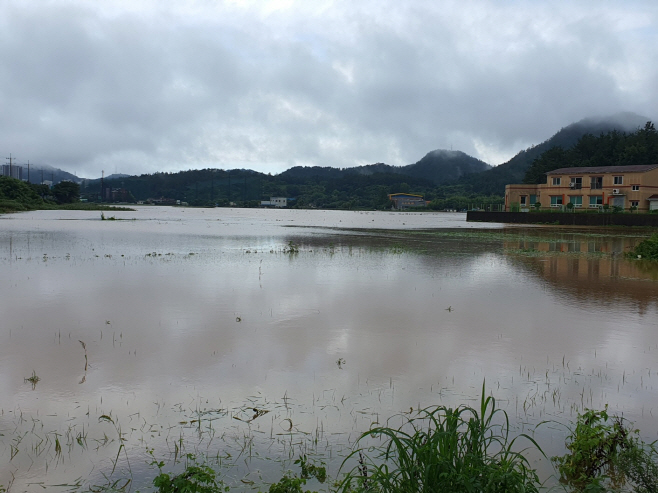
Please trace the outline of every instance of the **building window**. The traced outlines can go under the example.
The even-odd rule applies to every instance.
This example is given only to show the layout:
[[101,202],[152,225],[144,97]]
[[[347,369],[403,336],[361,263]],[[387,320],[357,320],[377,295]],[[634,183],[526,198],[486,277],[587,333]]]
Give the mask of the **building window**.
[[559,196],[552,196],[550,197],[551,201],[551,207],[561,207],[563,204],[563,198],[560,194]]
[[552,185],[557,186],[561,185],[561,178],[559,177],[555,177],[553,178],[552,179]]
[[537,203],[537,195],[531,194],[530,197],[530,205],[533,205]]
[[615,176],[614,175],[613,180],[614,185],[619,185],[623,184],[623,176]]
[[640,189],[640,185],[632,185],[632,191],[639,191]]
[[582,201],[583,197],[581,196],[570,196],[570,203],[573,204],[574,207],[578,208],[582,207]]
[[527,204],[527,196],[520,196],[520,205],[522,206],[526,206]]
[[602,189],[602,184],[603,178],[601,177],[591,177],[591,189]]
[[603,196],[590,196],[589,199],[589,207],[591,208],[595,208],[599,207],[603,205]]
[[572,189],[578,189],[578,190],[582,188],[582,177],[571,177],[569,187]]
[[631,201],[631,207],[639,207],[639,201]]

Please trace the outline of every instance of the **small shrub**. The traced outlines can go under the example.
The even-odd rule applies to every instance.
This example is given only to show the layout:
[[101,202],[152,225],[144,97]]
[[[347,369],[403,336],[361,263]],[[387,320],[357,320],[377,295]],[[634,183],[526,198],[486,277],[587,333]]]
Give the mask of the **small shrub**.
[[646,446],[637,436],[638,430],[629,430],[620,417],[609,417],[606,406],[604,411],[587,410],[578,416],[576,427],[568,437],[567,448],[569,452],[563,456],[551,458],[561,475],[561,481],[571,486],[577,491],[590,492],[599,491],[617,490],[630,482],[634,485],[633,492],[658,492],[658,467],[655,462],[656,452],[652,446]]
[[627,255],[632,258],[640,258],[650,260],[658,260],[658,234],[654,234],[649,238],[644,240],[637,245],[633,251],[628,253]]

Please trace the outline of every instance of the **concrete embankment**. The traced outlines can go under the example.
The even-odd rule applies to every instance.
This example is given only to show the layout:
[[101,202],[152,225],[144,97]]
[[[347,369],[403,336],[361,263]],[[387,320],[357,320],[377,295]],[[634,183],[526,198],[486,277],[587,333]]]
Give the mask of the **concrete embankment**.
[[658,227],[658,214],[601,213],[570,213],[548,212],[501,212],[467,211],[467,221],[533,224],[548,224],[590,226],[625,226]]

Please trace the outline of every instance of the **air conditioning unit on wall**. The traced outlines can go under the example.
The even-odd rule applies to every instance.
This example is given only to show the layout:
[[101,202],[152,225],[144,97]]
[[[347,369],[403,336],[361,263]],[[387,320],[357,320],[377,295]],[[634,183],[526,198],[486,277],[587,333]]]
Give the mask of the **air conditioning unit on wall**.
[[620,194],[620,189],[614,189],[613,188],[612,193],[616,195],[619,194]]

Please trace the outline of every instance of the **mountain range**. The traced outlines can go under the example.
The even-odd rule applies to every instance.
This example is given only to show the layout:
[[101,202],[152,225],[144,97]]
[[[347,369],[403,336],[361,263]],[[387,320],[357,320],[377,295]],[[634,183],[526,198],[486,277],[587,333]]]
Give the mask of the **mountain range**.
[[281,173],[281,177],[310,177],[338,179],[350,174],[369,175],[376,173],[394,173],[428,180],[437,186],[454,184],[467,185],[475,192],[486,195],[492,194],[501,195],[504,191],[505,185],[511,183],[521,183],[527,170],[535,159],[548,150],[556,146],[566,150],[574,146],[583,135],[590,134],[596,136],[615,130],[628,133],[643,127],[649,118],[628,112],[602,117],[586,118],[561,129],[546,141],[519,152],[508,161],[497,166],[492,166],[460,151],[443,150],[439,149],[430,152],[417,162],[406,166],[392,166],[380,163],[343,169],[324,167],[295,167]]
[[[526,171],[538,156],[555,146],[561,147],[566,150],[574,146],[583,135],[590,134],[596,136],[615,130],[627,133],[634,132],[651,119],[629,112],[602,117],[586,118],[561,129],[550,138],[539,144],[521,151],[508,161],[497,166],[493,166],[460,151],[438,149],[430,152],[417,162],[404,166],[394,166],[383,163],[379,163],[340,169],[331,167],[293,167],[279,174],[280,179],[297,181],[314,180],[343,180],[356,175],[362,178],[374,175],[403,175],[438,186],[449,185],[462,185],[477,193],[485,195],[503,195],[505,184],[522,182]],[[43,171],[44,179],[56,183],[63,180],[81,182],[81,178],[60,169],[44,166]],[[109,175],[106,180],[116,180],[129,177],[129,175]],[[41,179],[41,169],[33,169],[32,173],[38,177],[33,182]],[[24,169],[24,178],[28,174]]]
[[281,176],[298,179],[308,177],[339,179],[346,175],[353,174],[368,176],[376,173],[399,174],[428,180],[436,184],[443,184],[453,182],[466,175],[490,170],[493,166],[460,151],[438,149],[428,153],[418,162],[404,166],[395,166],[379,163],[342,169],[327,167],[294,167],[281,173]]

